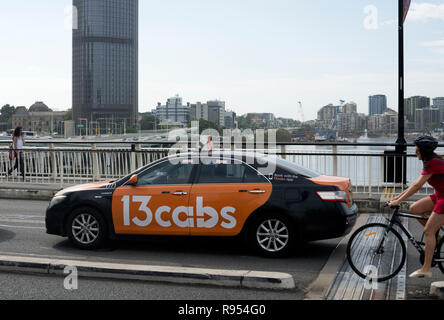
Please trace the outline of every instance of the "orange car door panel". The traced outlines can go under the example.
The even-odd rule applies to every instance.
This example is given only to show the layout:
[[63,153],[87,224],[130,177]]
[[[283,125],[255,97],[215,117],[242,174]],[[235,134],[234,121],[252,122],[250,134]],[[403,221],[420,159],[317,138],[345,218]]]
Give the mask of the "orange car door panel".
[[137,235],[162,235],[166,234],[175,235],[189,235],[192,222],[193,208],[188,207],[191,185],[185,186],[124,186],[116,189],[113,195],[112,213],[115,231],[116,234]]
[[257,209],[266,203],[271,195],[272,189],[272,184],[253,184],[249,185],[241,184],[217,184],[211,185],[204,184],[200,185],[193,185],[191,190],[189,207],[195,208],[195,224],[191,226],[191,235],[202,236],[233,236],[240,233],[249,215]]

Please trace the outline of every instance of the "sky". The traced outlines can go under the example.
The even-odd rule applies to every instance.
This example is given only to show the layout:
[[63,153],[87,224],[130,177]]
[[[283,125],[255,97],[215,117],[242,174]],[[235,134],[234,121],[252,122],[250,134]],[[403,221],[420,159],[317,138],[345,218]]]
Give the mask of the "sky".
[[[272,112],[277,116],[303,120],[315,119],[319,109],[330,103],[339,104],[339,99],[358,103],[358,112],[368,113],[368,95],[387,94],[389,108],[397,110],[397,0],[170,0],[139,0],[139,112],[151,111],[158,104],[177,94],[186,102],[204,102],[215,99],[225,100],[227,107],[240,115],[250,112]],[[72,2],[68,0],[21,0],[17,1],[2,1],[0,13],[0,105],[30,106],[36,101],[43,101],[53,110],[65,110],[71,108],[72,80],[72,36],[70,14]],[[412,0],[412,5],[405,27],[405,46],[406,96],[423,95],[433,98],[444,95],[444,0]],[[299,109],[298,101],[302,101],[303,113]]]

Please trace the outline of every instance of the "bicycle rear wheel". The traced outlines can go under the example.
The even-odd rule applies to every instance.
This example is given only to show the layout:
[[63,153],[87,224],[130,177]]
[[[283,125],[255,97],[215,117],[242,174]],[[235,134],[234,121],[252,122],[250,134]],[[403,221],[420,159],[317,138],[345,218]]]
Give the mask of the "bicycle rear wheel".
[[388,280],[398,274],[404,265],[406,258],[406,246],[399,233],[394,229],[385,224],[377,223],[372,223],[361,227],[352,235],[347,246],[347,259],[352,269],[361,277],[365,279],[368,278],[381,282]]
[[442,238],[438,244],[437,247],[435,254],[435,259],[437,259],[439,268],[440,269],[443,274],[444,272],[444,261],[442,261],[440,260],[442,259],[444,260],[444,238]]

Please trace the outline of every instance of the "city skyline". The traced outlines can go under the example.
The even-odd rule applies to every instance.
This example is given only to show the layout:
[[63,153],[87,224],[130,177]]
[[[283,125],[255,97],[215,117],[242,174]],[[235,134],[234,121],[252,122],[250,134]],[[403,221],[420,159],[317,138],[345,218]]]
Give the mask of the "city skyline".
[[[140,3],[140,27],[139,112],[149,111],[160,101],[179,92],[191,101],[225,99],[240,114],[256,111],[263,112],[272,111],[282,117],[299,119],[298,101],[302,101],[306,120],[316,118],[316,111],[322,106],[342,99],[357,102],[359,113],[366,113],[368,95],[387,94],[389,107],[397,110],[396,2],[376,0],[371,3],[378,9],[377,29],[365,28],[369,5],[367,1],[340,1],[332,2],[282,1],[271,4],[265,1],[238,3],[228,1],[221,4],[194,0],[186,4],[170,0],[160,3],[145,1]],[[15,24],[15,17],[20,16],[22,22],[12,31],[0,31],[0,40],[9,49],[0,53],[0,60],[9,62],[3,64],[0,79],[0,104],[29,105],[38,100],[44,101],[56,111],[71,108],[71,30],[65,26],[69,16],[67,10],[72,4],[71,0],[57,2],[46,0],[37,3],[25,0],[19,3],[5,4],[0,16],[5,23]],[[444,24],[444,1],[430,1],[413,2],[406,26],[406,97],[417,95],[441,98],[440,84],[444,78],[444,35],[441,31]]]

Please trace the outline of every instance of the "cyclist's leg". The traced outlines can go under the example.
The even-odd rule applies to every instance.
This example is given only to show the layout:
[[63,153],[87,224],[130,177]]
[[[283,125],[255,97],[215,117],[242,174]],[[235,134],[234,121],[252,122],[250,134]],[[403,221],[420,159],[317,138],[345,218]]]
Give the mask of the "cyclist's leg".
[[[415,203],[411,205],[410,210],[411,213],[418,216],[425,217],[432,212],[435,206],[434,202],[430,196],[429,196],[415,202]],[[427,221],[423,220],[419,220],[417,221],[425,227],[427,222]]]
[[428,221],[424,230],[426,236],[425,257],[424,267],[420,270],[423,272],[430,272],[432,267],[432,262],[434,253],[436,246],[436,234],[439,229],[444,225],[444,214],[433,212],[432,215]]

